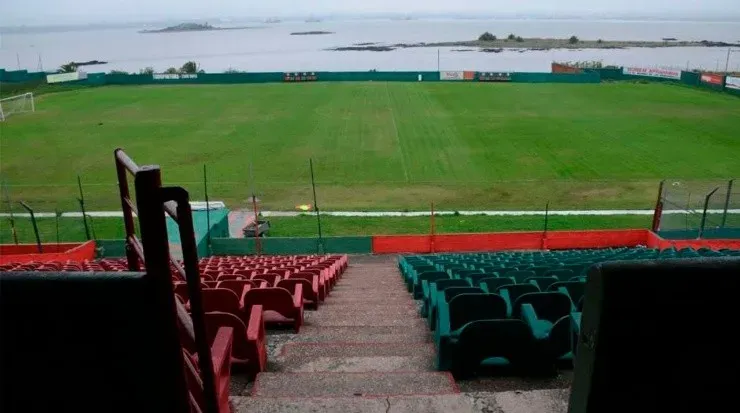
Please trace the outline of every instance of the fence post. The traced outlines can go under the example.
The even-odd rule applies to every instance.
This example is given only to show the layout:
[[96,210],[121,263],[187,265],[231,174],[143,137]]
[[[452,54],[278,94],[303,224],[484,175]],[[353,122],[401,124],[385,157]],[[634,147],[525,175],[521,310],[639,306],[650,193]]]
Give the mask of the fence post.
[[661,180],[659,184],[658,194],[657,196],[651,228],[652,231],[655,232],[659,231],[662,214],[663,206],[663,192],[665,180]]
[[730,179],[728,183],[727,191],[725,201],[722,221],[721,226],[721,228],[724,228],[726,224],[726,220],[729,207],[734,179]]
[[255,251],[257,256],[261,255],[261,241],[259,231],[260,224],[259,223],[259,213],[257,204],[257,200],[255,191],[255,187],[253,171],[253,165],[250,160],[249,168],[251,185],[251,192],[253,211],[254,216],[255,234]]
[[317,250],[318,254],[323,254],[324,249],[323,246],[323,242],[321,225],[320,212],[317,202],[316,190],[315,183],[313,167],[312,158],[309,159],[311,177],[311,181],[313,193],[314,206],[316,213],[319,240],[318,238]]
[[79,175],[77,177],[80,196],[78,199],[80,205],[82,216],[83,224],[85,229],[86,239],[89,241],[91,238],[89,228],[87,222],[85,207],[84,202],[84,196],[81,183],[81,179]]
[[40,237],[34,212],[30,206],[26,203],[24,201],[20,201],[20,204],[29,212],[32,222],[32,224],[36,240],[38,253],[43,253],[43,248],[41,242]]
[[434,202],[431,202],[430,211],[431,212],[430,217],[430,253],[435,253],[435,236],[436,230],[435,219],[435,215]]
[[206,164],[204,164],[203,167],[204,191],[204,195],[205,199],[207,216],[206,215],[207,225],[207,245],[209,256],[211,253],[211,234],[210,213],[210,209],[208,193],[207,178]]
[[545,212],[544,227],[542,238],[541,246],[542,250],[547,248],[547,238],[549,215],[549,200],[546,204]]
[[9,222],[13,239],[15,245],[18,245],[18,240],[14,217],[12,207],[10,196],[6,180],[3,184],[4,194],[8,209],[9,215]]
[[700,228],[697,239],[701,239],[703,235],[705,227],[707,211],[708,209],[708,204],[711,197],[718,189],[719,191],[719,187],[716,187],[716,188],[706,195],[704,205],[703,211]]

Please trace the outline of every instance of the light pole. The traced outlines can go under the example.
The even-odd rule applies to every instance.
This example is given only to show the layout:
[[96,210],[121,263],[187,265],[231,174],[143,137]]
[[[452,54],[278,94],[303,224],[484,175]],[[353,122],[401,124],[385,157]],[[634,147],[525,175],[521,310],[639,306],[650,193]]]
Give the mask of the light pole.
[[729,64],[730,56],[732,52],[740,52],[740,50],[734,50],[730,48],[728,48],[726,60],[725,73],[728,73],[729,69]]

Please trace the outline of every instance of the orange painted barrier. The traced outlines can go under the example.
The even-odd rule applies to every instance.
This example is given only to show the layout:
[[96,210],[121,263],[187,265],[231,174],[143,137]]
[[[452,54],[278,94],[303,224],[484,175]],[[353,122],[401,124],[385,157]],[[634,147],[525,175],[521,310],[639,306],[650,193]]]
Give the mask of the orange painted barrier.
[[43,253],[38,253],[36,244],[4,245],[0,245],[0,265],[8,263],[19,263],[36,262],[65,261],[70,260],[77,261],[81,261],[95,258],[95,249],[96,245],[94,241],[88,241],[83,243],[42,244]]
[[649,230],[643,229],[627,229],[621,230],[548,231],[545,237],[542,232],[512,232],[424,235],[381,235],[372,237],[372,253],[377,254],[406,253],[467,252],[513,250],[564,249],[574,249],[645,246],[649,248],[675,248],[679,249],[689,247],[719,249],[723,248],[740,249],[740,240],[719,240],[715,239],[695,240],[666,240]]

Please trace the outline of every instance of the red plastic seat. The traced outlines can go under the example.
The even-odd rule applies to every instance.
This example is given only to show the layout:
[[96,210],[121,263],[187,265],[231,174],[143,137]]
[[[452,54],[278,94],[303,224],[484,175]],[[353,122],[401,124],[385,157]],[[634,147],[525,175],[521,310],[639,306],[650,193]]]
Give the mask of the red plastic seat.
[[[214,370],[214,376],[216,388],[216,392],[220,413],[225,413],[230,412],[229,398],[232,347],[233,343],[233,329],[229,327],[223,327],[218,329],[212,342],[211,347],[211,357]],[[198,369],[197,356],[187,350],[183,349],[184,360],[186,364],[186,369],[188,388],[197,406],[193,411],[202,411],[203,406],[205,405],[203,397],[203,384],[200,378],[200,373]]]
[[242,299],[243,308],[248,312],[254,305],[262,305],[264,312],[264,319],[267,326],[273,326],[292,325],[296,333],[300,330],[303,320],[303,284],[298,284],[293,287],[292,292],[284,288],[273,287],[252,289],[247,290]]
[[244,368],[248,374],[250,380],[253,380],[258,373],[266,370],[267,364],[266,335],[263,317],[263,307],[257,304],[252,309],[246,325],[240,318],[230,313],[220,312],[209,312],[204,316],[209,337],[215,336],[216,332],[223,327],[231,327],[234,333],[231,361],[233,366]]
[[306,304],[313,309],[317,309],[321,300],[320,298],[318,278],[314,277],[313,281],[307,279],[295,278],[290,278],[279,281],[277,287],[285,288],[289,291],[293,291],[295,285],[299,284],[303,285],[304,304]]
[[267,281],[270,286],[276,286],[279,281],[281,280],[281,276],[279,274],[273,273],[267,273],[263,274],[254,275],[251,280],[262,280]]
[[242,297],[244,287],[248,286],[252,288],[258,287],[259,281],[254,282],[250,280],[223,280],[225,281],[220,281],[216,284],[215,288],[219,289],[224,288],[233,291],[238,297]]
[[329,285],[322,276],[309,272],[299,272],[291,275],[288,279],[303,279],[308,280],[313,283],[316,279],[318,286],[319,300],[324,301],[326,297],[329,293]]

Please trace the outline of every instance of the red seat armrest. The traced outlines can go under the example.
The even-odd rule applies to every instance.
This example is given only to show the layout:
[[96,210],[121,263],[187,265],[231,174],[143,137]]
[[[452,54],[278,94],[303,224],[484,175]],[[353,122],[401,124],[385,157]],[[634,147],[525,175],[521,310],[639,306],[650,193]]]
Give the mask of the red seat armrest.
[[220,327],[218,330],[211,347],[212,359],[214,370],[214,376],[218,379],[221,377],[230,375],[231,355],[233,339],[233,329],[229,327]]

